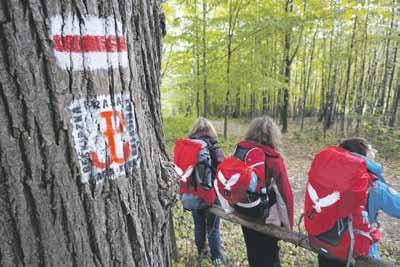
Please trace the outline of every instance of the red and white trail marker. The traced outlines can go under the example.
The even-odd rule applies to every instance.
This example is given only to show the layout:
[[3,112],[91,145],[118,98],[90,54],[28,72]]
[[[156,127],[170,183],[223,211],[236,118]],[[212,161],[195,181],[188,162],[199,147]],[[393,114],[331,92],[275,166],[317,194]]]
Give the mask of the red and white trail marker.
[[133,104],[128,94],[117,93],[113,95],[101,95],[88,99],[89,98],[76,99],[70,104],[69,109],[71,113],[72,134],[77,158],[79,162],[81,174],[81,183],[91,182],[93,185],[102,182],[106,179],[115,179],[122,176],[128,177],[133,168],[139,166],[139,138],[137,132],[136,121]]
[[51,36],[55,55],[59,66],[65,69],[79,70],[88,69],[92,70],[101,69],[115,68],[120,66],[127,67],[128,63],[127,44],[125,36],[122,30],[122,24],[111,17],[101,18],[91,16],[85,17],[81,23],[76,16],[70,16],[62,18],[61,16],[56,16],[51,18]]

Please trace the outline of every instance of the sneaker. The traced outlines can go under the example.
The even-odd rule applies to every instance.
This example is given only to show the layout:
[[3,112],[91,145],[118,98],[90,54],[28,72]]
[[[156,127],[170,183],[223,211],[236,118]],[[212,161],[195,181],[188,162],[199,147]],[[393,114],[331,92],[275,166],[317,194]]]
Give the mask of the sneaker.
[[218,259],[214,259],[213,262],[212,260],[213,266],[218,267],[225,267],[223,260],[220,258],[216,258]]
[[197,257],[197,260],[198,266],[205,266],[210,256],[209,254],[209,250],[206,248],[204,249],[203,249]]
[[200,253],[198,256],[200,258],[205,258],[210,257],[210,252],[208,248],[204,248]]

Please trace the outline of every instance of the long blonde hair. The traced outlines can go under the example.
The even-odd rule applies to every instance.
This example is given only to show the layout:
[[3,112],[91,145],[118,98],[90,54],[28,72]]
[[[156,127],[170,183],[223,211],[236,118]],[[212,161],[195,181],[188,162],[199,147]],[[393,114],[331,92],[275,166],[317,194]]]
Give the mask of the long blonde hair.
[[216,130],[209,120],[208,120],[204,118],[200,117],[198,118],[197,118],[193,125],[191,130],[189,134],[189,136],[191,136],[195,134],[207,135],[208,136],[215,140],[217,140],[218,139]]
[[275,122],[269,116],[264,116],[253,119],[245,136],[245,140],[252,141],[256,142],[262,145],[266,145],[271,146],[274,150],[279,150],[281,145],[281,133],[280,129]]

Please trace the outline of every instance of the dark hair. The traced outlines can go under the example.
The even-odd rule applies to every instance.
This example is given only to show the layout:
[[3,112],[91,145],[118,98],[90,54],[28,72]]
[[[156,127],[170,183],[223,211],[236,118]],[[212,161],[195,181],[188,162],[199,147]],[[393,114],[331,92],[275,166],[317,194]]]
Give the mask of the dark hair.
[[350,138],[342,140],[339,146],[351,152],[353,152],[366,156],[370,146],[370,144],[366,139],[358,137],[353,137],[355,138]]

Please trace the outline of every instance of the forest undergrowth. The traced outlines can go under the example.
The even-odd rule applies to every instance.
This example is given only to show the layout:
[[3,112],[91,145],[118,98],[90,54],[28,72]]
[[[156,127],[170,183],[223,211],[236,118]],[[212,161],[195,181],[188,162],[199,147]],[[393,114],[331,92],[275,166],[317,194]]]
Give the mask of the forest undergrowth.
[[[324,135],[319,124],[310,118],[302,132],[297,124],[293,122],[289,124],[289,132],[283,136],[283,144],[282,151],[295,198],[295,222],[297,223],[302,212],[307,173],[315,153],[329,145],[337,144],[341,138],[333,130]],[[361,136],[368,138],[376,147],[379,151],[377,160],[385,166],[384,176],[395,189],[400,190],[400,130],[389,130],[365,124]],[[174,266],[198,266],[196,249],[194,241],[193,228],[191,213],[183,210],[179,202],[174,209],[174,225],[179,259]],[[227,221],[221,220],[221,236],[227,260],[227,266],[243,267],[248,266],[245,246],[240,226]],[[381,254],[385,261],[400,263],[400,238],[399,233],[400,221],[380,214],[380,219],[383,235]],[[282,263],[282,267],[297,266],[316,266],[316,254],[283,241],[279,242]],[[227,140],[223,140],[222,134],[223,130],[223,119],[218,119],[211,120],[215,126],[220,137],[220,144],[226,156],[232,154],[235,144],[243,137],[248,125],[248,120],[233,120],[229,122],[229,136]],[[181,117],[168,117],[163,119],[167,147],[170,154],[174,143],[177,138],[185,137],[189,131],[194,119]],[[203,260],[200,266],[211,266],[211,260]],[[300,230],[304,232],[303,223]],[[296,225],[295,231],[299,230]]]

